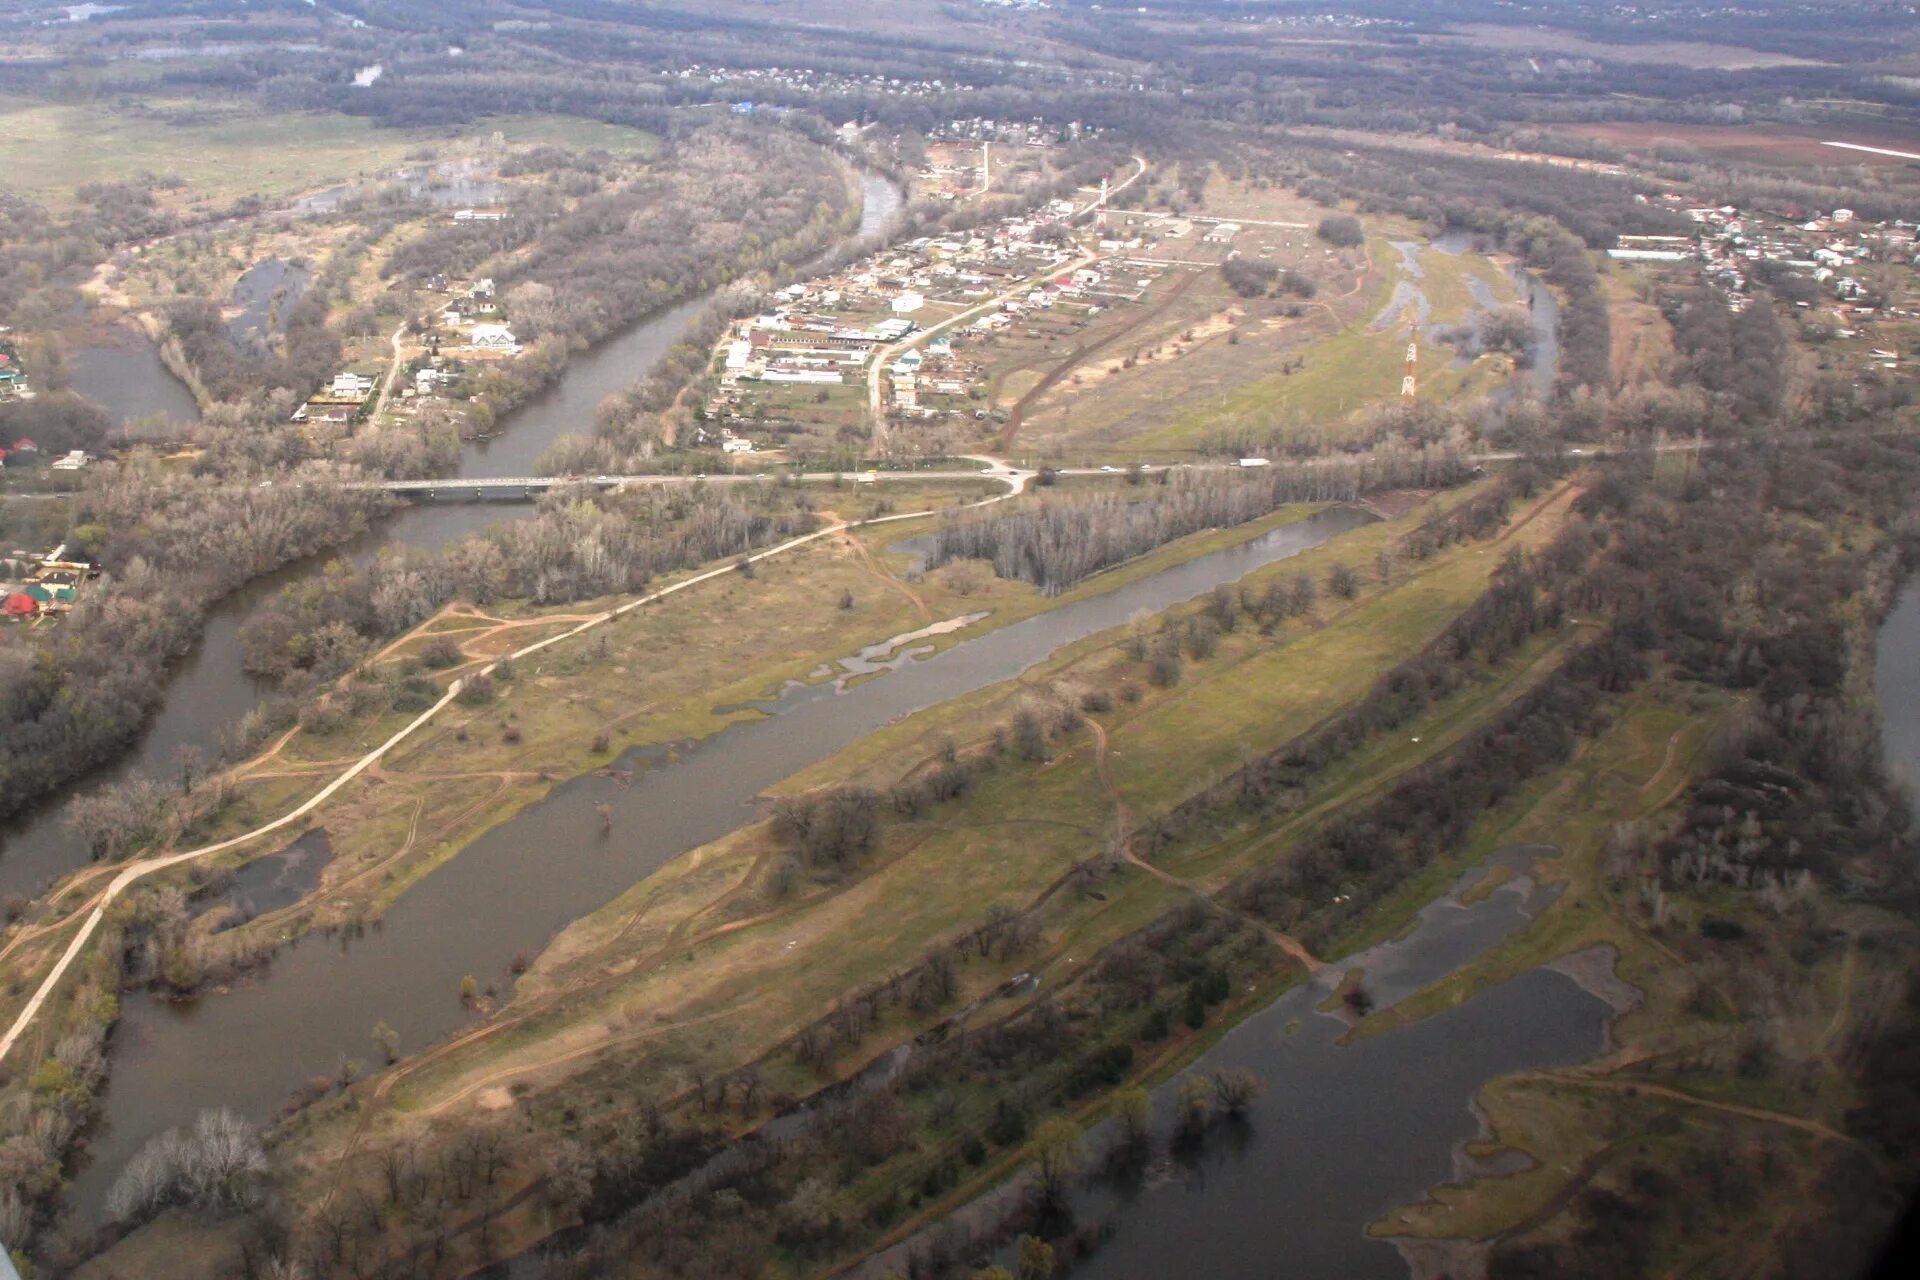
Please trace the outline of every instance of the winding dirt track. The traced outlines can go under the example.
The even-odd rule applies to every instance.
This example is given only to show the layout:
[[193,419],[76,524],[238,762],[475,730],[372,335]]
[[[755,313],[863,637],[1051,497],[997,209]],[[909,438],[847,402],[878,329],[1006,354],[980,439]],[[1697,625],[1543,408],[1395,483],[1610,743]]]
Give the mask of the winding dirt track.
[[1317,973],[1325,966],[1303,943],[1259,918],[1226,906],[1204,890],[1140,857],[1133,848],[1133,829],[1129,810],[1110,773],[1108,735],[1100,723],[1090,717],[1085,719],[1095,737],[1097,775],[1114,804],[1120,850],[1129,864],[1166,883],[1177,887],[1198,898],[1210,908],[1229,914],[1258,929],[1277,947],[1298,962],[1310,973]]
[[[280,817],[244,833],[203,847],[142,859],[124,866],[92,901],[94,907],[51,969],[0,1040],[0,1063],[22,1038],[98,929],[113,901],[138,881],[158,872],[241,846],[295,824],[312,813],[434,719],[454,701],[464,684],[464,679],[454,679],[440,699],[374,749],[358,759],[313,796]],[[736,572],[736,563],[731,561],[588,618],[567,630],[526,645],[485,665],[478,674],[490,675],[502,660],[519,660],[679,592]],[[841,521],[743,558],[757,563],[841,534],[853,527],[853,522]],[[1023,492],[1032,473],[1004,470],[990,474],[1008,485],[1008,492],[972,504],[975,508],[998,503]],[[930,510],[879,517],[860,523],[874,525],[932,516]],[[54,928],[64,927],[73,920],[70,915]]]

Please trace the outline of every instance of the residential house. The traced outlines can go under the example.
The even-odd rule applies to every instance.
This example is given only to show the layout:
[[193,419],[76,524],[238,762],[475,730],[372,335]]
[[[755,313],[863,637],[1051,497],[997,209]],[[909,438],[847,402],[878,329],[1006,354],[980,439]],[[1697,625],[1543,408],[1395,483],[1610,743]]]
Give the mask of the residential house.
[[518,341],[508,327],[500,324],[485,323],[475,325],[470,336],[470,344],[477,349],[507,352],[509,354],[517,353],[519,349]]

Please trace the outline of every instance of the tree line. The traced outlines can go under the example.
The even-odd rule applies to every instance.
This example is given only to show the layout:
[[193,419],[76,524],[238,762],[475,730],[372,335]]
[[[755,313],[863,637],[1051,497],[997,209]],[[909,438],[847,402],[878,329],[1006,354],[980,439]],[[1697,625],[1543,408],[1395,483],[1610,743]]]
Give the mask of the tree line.
[[1443,448],[1382,450],[1367,458],[1352,457],[1311,464],[1279,464],[1245,474],[1161,472],[1159,489],[1148,499],[1121,492],[1024,503],[988,514],[957,517],[942,524],[927,562],[932,569],[961,558],[991,561],[997,576],[1029,582],[1051,596],[1092,575],[1195,532],[1247,523],[1295,502],[1354,502],[1366,494],[1394,488],[1444,486],[1465,479],[1470,465],[1456,452]]

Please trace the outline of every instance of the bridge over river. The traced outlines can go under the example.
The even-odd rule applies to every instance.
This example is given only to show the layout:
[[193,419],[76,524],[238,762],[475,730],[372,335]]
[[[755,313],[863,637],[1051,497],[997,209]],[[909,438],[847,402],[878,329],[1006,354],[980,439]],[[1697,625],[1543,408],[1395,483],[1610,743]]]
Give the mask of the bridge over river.
[[347,490],[372,491],[436,499],[506,499],[530,496],[557,487],[585,485],[605,490],[640,485],[725,484],[777,479],[813,483],[875,483],[913,481],[995,480],[1020,490],[1035,473],[1004,466],[977,469],[780,473],[652,474],[569,476],[481,477],[350,482],[341,486]]

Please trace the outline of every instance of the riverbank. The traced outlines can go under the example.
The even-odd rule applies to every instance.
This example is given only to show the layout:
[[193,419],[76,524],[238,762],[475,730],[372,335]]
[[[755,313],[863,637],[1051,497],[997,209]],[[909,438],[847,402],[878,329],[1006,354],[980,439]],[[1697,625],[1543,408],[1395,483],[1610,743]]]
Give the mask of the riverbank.
[[[256,607],[284,587],[322,569],[337,553],[356,558],[377,555],[380,545],[443,546],[500,518],[498,510],[451,510],[416,506],[380,523],[378,536],[358,536],[338,547],[259,578],[211,605],[200,640],[169,667],[166,694],[143,730],[118,760],[78,781],[57,798],[39,804],[0,837],[0,894],[35,897],[55,878],[87,862],[86,846],[67,828],[63,814],[68,799],[140,772],[152,777],[173,777],[184,749],[217,759],[221,734],[261,701],[264,689],[240,667],[237,636]],[[710,303],[704,293],[667,307],[570,361],[562,377],[511,414],[496,437],[463,445],[456,474],[464,478],[530,474],[533,461],[560,434],[577,426],[608,396],[647,374]],[[153,359],[96,359],[89,355],[75,361],[76,390],[130,410],[144,404],[167,404],[198,417],[175,380],[149,346],[132,352]],[[865,237],[882,229],[900,208],[900,193],[881,175],[863,172],[859,180],[861,212],[852,237]]]
[[[655,899],[660,891],[668,891],[669,899],[653,901],[643,913],[647,925],[637,935],[616,924],[612,932],[622,952],[632,946],[645,955],[650,945],[647,939],[660,937],[657,930],[666,929],[669,936],[692,929],[687,942],[693,946],[705,930],[692,923],[706,913],[702,905],[708,899],[698,896],[698,881],[719,887],[735,883],[742,867],[751,870],[761,863],[750,847],[717,856],[703,853],[674,862],[675,870],[657,885],[643,885],[642,892]],[[861,934],[830,929],[820,934],[809,925],[802,930],[797,921],[786,920],[749,928],[734,927],[721,930],[712,945],[723,946],[730,956],[741,958],[748,954],[764,954],[767,962],[777,964],[784,975],[808,974],[808,981],[830,982],[847,976],[849,965],[877,970],[887,967],[879,962],[869,963],[851,951],[831,965],[795,962],[794,953],[783,949],[787,940],[835,937],[837,949],[844,951],[849,943]],[[906,889],[921,909],[951,910],[966,903],[979,904],[981,895],[954,893],[914,879],[914,867],[926,867],[947,860],[947,855],[937,855],[930,844],[915,842],[912,859],[871,880],[862,880],[856,892],[834,894],[819,908],[832,914],[858,908],[863,919],[894,919],[901,907],[875,908],[870,896],[885,887],[889,893]],[[729,768],[729,757],[706,755],[703,749],[688,753],[680,764],[657,774],[650,771],[637,774],[629,789],[610,784],[593,788],[615,807],[611,847],[618,847],[628,829],[620,808],[630,795],[659,822],[671,811],[659,807],[657,796],[650,802],[648,793],[665,784],[681,797],[706,794],[706,788],[689,781],[696,775],[701,778],[734,777],[740,771],[737,762]],[[531,1053],[536,1059],[550,1052],[552,1046],[573,1044],[570,1034],[546,1017],[534,1023],[517,1022],[505,1036],[498,1032],[462,1051],[461,1057],[471,1059],[479,1053],[488,1063],[483,1074],[490,1077]],[[429,1098],[460,1095],[470,1103],[496,1086],[492,1083],[475,1090],[467,1089],[472,1080],[458,1069],[458,1059],[446,1062],[430,1055],[432,1071],[425,1077],[409,1069],[404,1090],[392,1094],[392,1100],[408,1115],[431,1113],[436,1108]],[[1080,797],[1089,780],[1093,761],[1077,750],[1045,770],[1045,793],[1019,801],[1019,811],[1037,803],[1043,810],[1055,813],[1054,822],[1063,827],[1076,826],[1070,815],[1085,803]],[[783,719],[789,733],[799,733],[801,721],[793,718],[810,707],[825,707],[838,718],[844,714],[843,709],[832,705],[865,692],[899,690],[910,696],[913,690],[899,683],[908,672],[940,670],[944,663],[934,661],[856,685],[849,694],[823,704],[814,696],[762,724],[772,729],[781,728]],[[1076,856],[1067,845],[1060,846],[1060,851],[1036,849],[1029,839],[1023,841],[1021,856],[1011,859],[977,853],[965,857],[958,865],[970,868],[967,874],[975,878],[987,865],[1021,877],[1046,873],[1046,867],[1061,865],[1054,861],[1064,852],[1069,862]],[[428,878],[415,892],[402,899],[390,915],[385,932],[356,944],[353,957],[365,955],[369,946],[381,951],[397,936],[414,931],[419,926],[410,916],[421,909],[417,904],[422,894],[433,895],[435,883],[441,879],[444,872]],[[655,979],[669,980],[669,972],[653,973],[644,968],[633,974],[629,981],[640,983],[635,992],[657,989],[664,995],[674,991],[674,1002],[693,1001],[696,1007],[713,998],[721,1001],[716,1007],[732,1007],[723,997],[702,994],[684,985],[691,975],[676,964],[671,967],[672,980],[668,988],[656,988]],[[574,823],[599,825],[591,805],[591,792],[581,793],[563,809],[550,803],[541,807],[540,828],[547,833],[542,839],[553,839],[558,829],[555,824]],[[524,844],[484,841],[470,848],[450,868],[476,865],[472,860],[478,855],[480,863],[504,866],[524,861]],[[627,1008],[634,995],[614,990],[600,992],[575,1012],[590,1026],[602,1026],[609,1016],[604,1001],[612,999]],[[758,960],[743,971],[731,961],[717,969],[700,966],[702,986],[718,981],[722,986],[742,982],[757,986],[748,975],[759,964]],[[1332,646],[1351,642],[1353,636],[1371,628],[1371,621],[1364,609],[1324,640],[1318,632],[1314,637],[1317,643]],[[1126,907],[1101,927],[1126,928],[1126,920],[1145,905],[1150,912],[1152,900],[1164,900],[1165,888],[1148,888],[1146,900],[1126,894]],[[559,970],[550,970],[544,960],[528,976],[523,990],[540,1003],[538,992],[549,991]],[[603,972],[610,962],[615,973],[625,967],[600,955],[587,962],[573,944],[564,944],[549,954],[557,958],[564,952],[581,961],[584,972]],[[904,924],[897,935],[889,928],[887,936],[898,940],[941,936],[950,931],[919,920],[910,926]],[[297,980],[303,991],[295,1002],[311,1017],[316,1006],[330,1003],[320,986],[306,993],[307,979]],[[481,899],[462,893],[459,903],[441,902],[433,912],[424,913],[422,918],[444,919],[457,905],[467,912],[477,908]],[[289,962],[306,969],[310,948],[301,948],[279,964],[268,984],[278,986]],[[778,1009],[752,1007],[760,1002],[748,1001],[739,1011],[755,1018],[772,1017],[779,1026]],[[1464,588],[1473,581],[1471,552],[1462,551],[1460,564],[1468,572],[1459,580]],[[638,1017],[638,1025],[677,1025],[682,1021],[678,1015],[669,1015],[665,1024],[657,1017]],[[579,929],[569,930],[568,936],[590,937],[603,926],[585,921]],[[612,919],[633,913],[631,904],[617,904],[600,918]],[[322,952],[313,956],[337,977],[331,986],[339,987],[337,966]],[[736,893],[727,897],[744,907],[763,891],[754,887],[744,899]],[[1030,836],[1038,830],[1029,824],[1016,823],[1006,829],[1010,836],[1025,830]],[[644,833],[650,844],[661,839],[674,840],[679,832]],[[1062,908],[1078,908],[1079,895],[1067,894],[1059,898]],[[1114,623],[1123,622],[1129,610],[1121,604],[1111,615]],[[1178,699],[1173,705],[1162,708],[1160,716],[1178,717]],[[1550,521],[1535,521],[1529,526],[1537,535],[1545,532]],[[1070,956],[1078,946],[1072,933],[1062,943]],[[953,658],[965,658],[970,645],[964,643],[951,652]],[[628,1054],[650,1052],[644,1043],[628,1045]],[[774,768],[780,773],[791,772],[771,760],[754,768]],[[751,735],[742,742],[771,741],[764,732]],[[887,717],[879,714],[889,702],[869,714],[880,717],[872,723],[876,729]],[[1142,699],[1143,714],[1163,701]],[[594,840],[584,829],[574,839],[588,844]],[[965,979],[970,990],[983,975],[968,974]],[[777,1065],[783,1074],[787,1069],[782,1059],[761,1068],[768,1071]],[[1106,643],[1109,660],[1118,641],[1110,638]],[[1222,679],[1235,668],[1231,664],[1217,669]],[[615,1024],[625,1024],[633,1014],[615,1016]],[[423,1094],[431,1079],[441,1081]],[[997,635],[1009,635],[1018,628],[1008,628]],[[507,1015],[510,1021],[516,1016],[510,1004]],[[777,1089],[786,1087],[770,1080],[769,1087]],[[399,915],[409,913],[405,929]],[[1060,948],[1050,942],[1048,952],[1057,952]],[[1418,579],[1417,575],[1408,579],[1409,589]],[[450,989],[457,972],[446,979]],[[528,1037],[544,1024],[548,1029]],[[1097,950],[1091,934],[1084,937]],[[803,907],[812,895],[806,895],[800,900]],[[282,996],[292,988],[279,986]],[[723,819],[729,827],[738,819]],[[695,896],[683,896],[691,886]],[[1241,641],[1231,638],[1228,643],[1236,646]],[[509,1078],[525,1078],[522,1071]],[[1380,527],[1368,525],[1365,533]],[[500,895],[496,892],[486,896],[497,899]],[[678,828],[683,824],[676,818],[673,823]],[[327,1114],[327,1108],[319,1108],[319,1114]],[[909,887],[918,883],[918,893]],[[363,987],[363,983],[356,982],[348,985]],[[1092,798],[1097,806],[1097,790]],[[437,896],[445,898],[445,888]],[[727,1040],[734,1043],[732,1031]],[[723,735],[722,742],[734,735]],[[685,929],[673,922],[682,921]],[[532,1079],[542,1078],[537,1071]],[[873,910],[858,907],[862,903]]]

